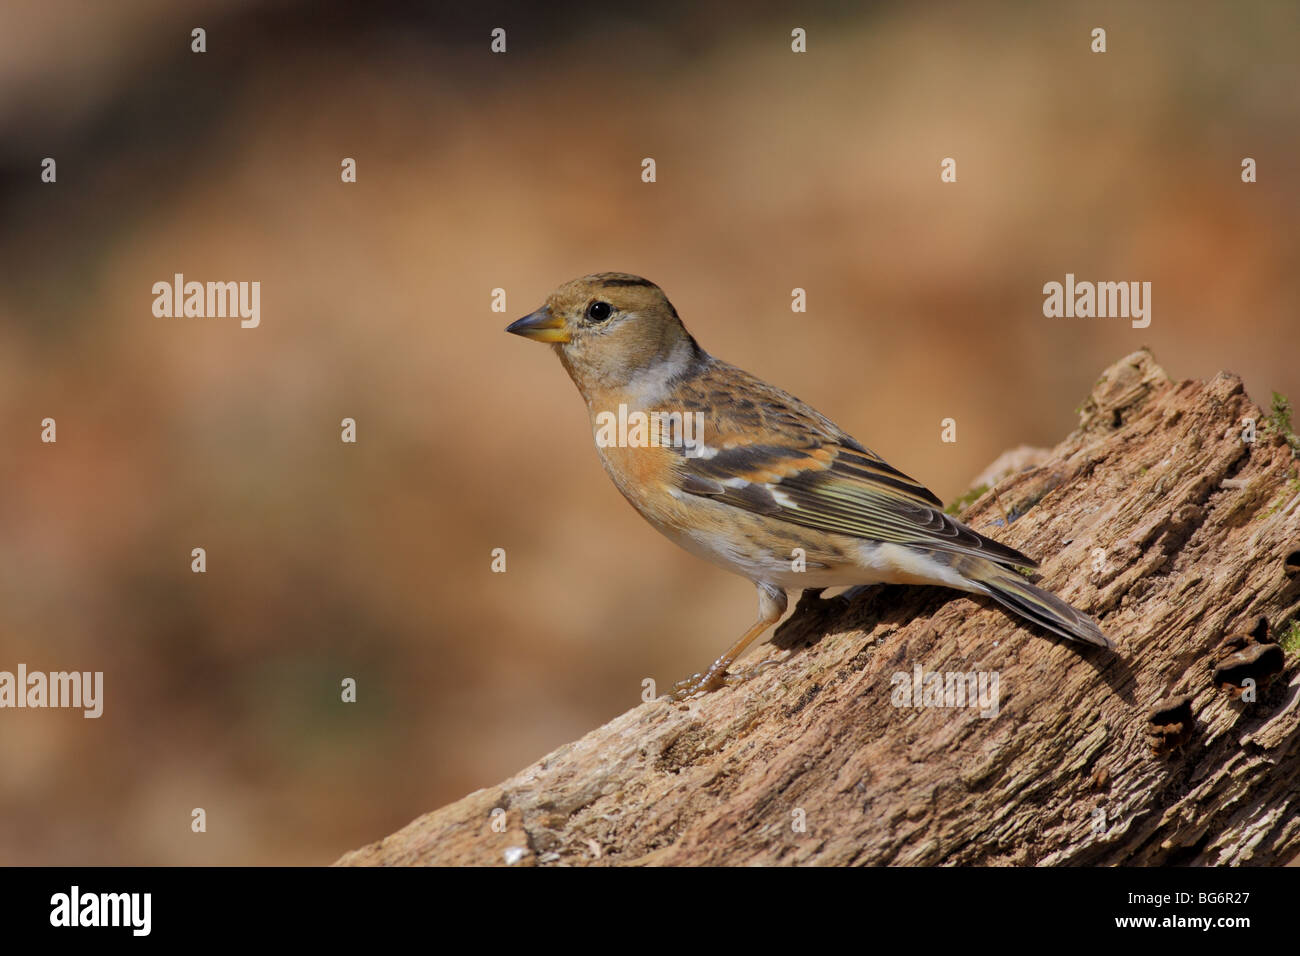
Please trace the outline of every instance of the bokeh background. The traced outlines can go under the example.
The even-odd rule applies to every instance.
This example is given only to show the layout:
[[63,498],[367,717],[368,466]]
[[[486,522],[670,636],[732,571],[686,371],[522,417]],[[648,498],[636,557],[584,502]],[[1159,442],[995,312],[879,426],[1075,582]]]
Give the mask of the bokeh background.
[[[1007,446],[1058,442],[1101,369],[1145,343],[1175,378],[1237,371],[1260,402],[1274,389],[1300,396],[1300,8],[1292,2],[1127,4],[659,3],[441,4],[7,0],[0,12],[0,669],[104,670],[105,715],[96,722],[67,711],[0,711],[0,863],[323,863],[477,787],[489,785],[638,702],[643,677],[665,684],[705,665],[752,619],[753,587],[661,540],[622,500],[598,466],[579,397],[548,350],[501,332],[565,279],[600,270],[634,271],[661,283],[704,347],[800,395],[949,501]],[[154,318],[151,285],[179,271],[191,279],[261,281],[262,327],[243,331],[235,320]],[[1044,319],[1042,285],[1070,271],[1081,279],[1151,281],[1153,324],[1142,331],[1119,319]],[[358,420],[358,444],[339,442],[342,417]],[[190,573],[190,549],[207,548],[208,573]],[[58,420],[58,444],[38,441],[43,417]],[[340,183],[341,158],[357,158],[358,183]],[[57,158],[58,184],[39,182],[43,157]],[[1259,183],[1240,182],[1242,157],[1258,160]],[[1094,26],[1108,29],[1108,53],[1089,52]],[[958,420],[957,444],[939,442],[940,420]],[[958,183],[939,183],[944,156],[957,159]],[[489,572],[493,547],[507,548],[507,574]],[[190,53],[192,27],[207,29],[207,54]],[[807,29],[808,53],[790,52],[791,28]],[[191,808],[207,810],[208,833],[190,833]],[[495,26],[507,28],[507,54],[488,51]],[[359,683],[357,704],[338,702],[346,676]],[[808,313],[789,310],[794,286],[808,290]],[[658,182],[640,182],[645,156],[657,160]],[[507,289],[508,313],[490,311],[495,287]]]

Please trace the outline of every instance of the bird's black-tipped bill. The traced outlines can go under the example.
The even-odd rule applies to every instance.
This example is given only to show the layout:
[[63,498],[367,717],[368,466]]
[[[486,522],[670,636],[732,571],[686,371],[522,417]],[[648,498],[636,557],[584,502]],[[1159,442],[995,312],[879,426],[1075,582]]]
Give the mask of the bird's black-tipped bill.
[[549,343],[564,343],[570,340],[563,318],[552,314],[548,307],[544,307],[510,324],[505,331],[537,341]]

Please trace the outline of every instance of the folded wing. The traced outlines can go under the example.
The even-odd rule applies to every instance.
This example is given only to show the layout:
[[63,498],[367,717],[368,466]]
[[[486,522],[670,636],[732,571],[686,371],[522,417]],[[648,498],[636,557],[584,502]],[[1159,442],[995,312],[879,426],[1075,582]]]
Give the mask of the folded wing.
[[735,394],[698,396],[696,407],[709,410],[699,448],[683,450],[676,467],[681,491],[813,529],[856,537],[986,558],[998,564],[1031,568],[1037,564],[1026,555],[977,533],[944,513],[939,499],[922,485],[893,467],[799,400],[742,372],[746,382]]

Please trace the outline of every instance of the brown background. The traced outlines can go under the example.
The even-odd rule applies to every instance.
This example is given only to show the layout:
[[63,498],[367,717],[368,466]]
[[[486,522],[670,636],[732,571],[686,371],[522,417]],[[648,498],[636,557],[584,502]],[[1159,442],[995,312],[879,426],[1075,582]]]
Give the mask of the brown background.
[[[1254,397],[1300,392],[1296,339],[1300,324],[1300,78],[1296,5],[897,5],[667,4],[618,15],[597,4],[440,10],[429,4],[73,2],[22,0],[0,14],[0,669],[104,670],[106,715],[96,722],[62,711],[0,711],[0,863],[320,863],[521,766],[637,702],[643,677],[665,684],[705,664],[752,618],[752,587],[677,550],[630,511],[598,467],[578,396],[548,351],[500,332],[565,279],[599,270],[635,271],[661,283],[704,347],[798,394],[949,501],[1004,447],[1059,441],[1102,367],[1144,343],[1176,378],[1239,371]],[[191,279],[261,281],[262,327],[243,331],[236,320],[154,318],[151,285],[178,272]],[[1082,279],[1151,281],[1154,322],[1043,318],[1041,286],[1070,272]],[[358,704],[337,702],[342,677],[359,680]],[[191,27],[208,28],[208,54],[189,53]],[[488,53],[492,27],[508,29],[508,54]],[[1088,52],[1092,27],[1107,27],[1109,53]],[[341,157],[357,158],[359,183],[339,183]],[[358,445],[339,443],[342,417],[358,419]],[[1240,183],[1241,157],[1258,160],[1260,183]],[[489,574],[491,548],[507,548],[509,572]],[[39,183],[42,157],[58,159],[58,184]],[[58,444],[39,443],[43,417],[58,419]],[[808,289],[808,314],[790,313],[792,287]],[[194,546],[208,549],[208,574],[189,573]],[[789,52],[792,27],[808,30],[808,54]],[[943,156],[957,158],[958,183],[939,183]],[[208,810],[208,833],[190,833],[191,808]],[[642,157],[658,160],[658,183],[640,182]],[[507,289],[508,314],[489,311],[493,287]],[[938,441],[945,416],[958,420],[958,443]]]

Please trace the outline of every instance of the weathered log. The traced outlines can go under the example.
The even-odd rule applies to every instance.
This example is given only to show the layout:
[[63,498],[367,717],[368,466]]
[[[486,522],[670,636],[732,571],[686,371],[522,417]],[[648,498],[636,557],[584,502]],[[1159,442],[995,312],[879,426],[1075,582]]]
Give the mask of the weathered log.
[[[338,861],[342,864],[1274,864],[1300,855],[1300,675],[1297,668],[1300,600],[1300,481],[1281,415],[1270,417],[1249,400],[1239,379],[1224,372],[1208,382],[1171,382],[1147,351],[1135,352],[1106,371],[1082,406],[1079,427],[1040,463],[1002,479],[962,514],[967,523],[1040,559],[1042,584],[1097,616],[1120,650],[1115,655],[1039,634],[986,601],[932,588],[875,587],[846,599],[806,596],[773,640],[780,662],[742,683],[679,705],[662,698],[642,704],[495,786],[479,790]],[[997,675],[997,707],[916,705],[904,691],[919,668],[928,673]],[[1281,673],[1241,687],[1257,660],[1279,660],[1275,651],[1225,659],[1251,648],[1261,615],[1284,650]],[[1156,712],[1184,694],[1191,702],[1173,716]]]

